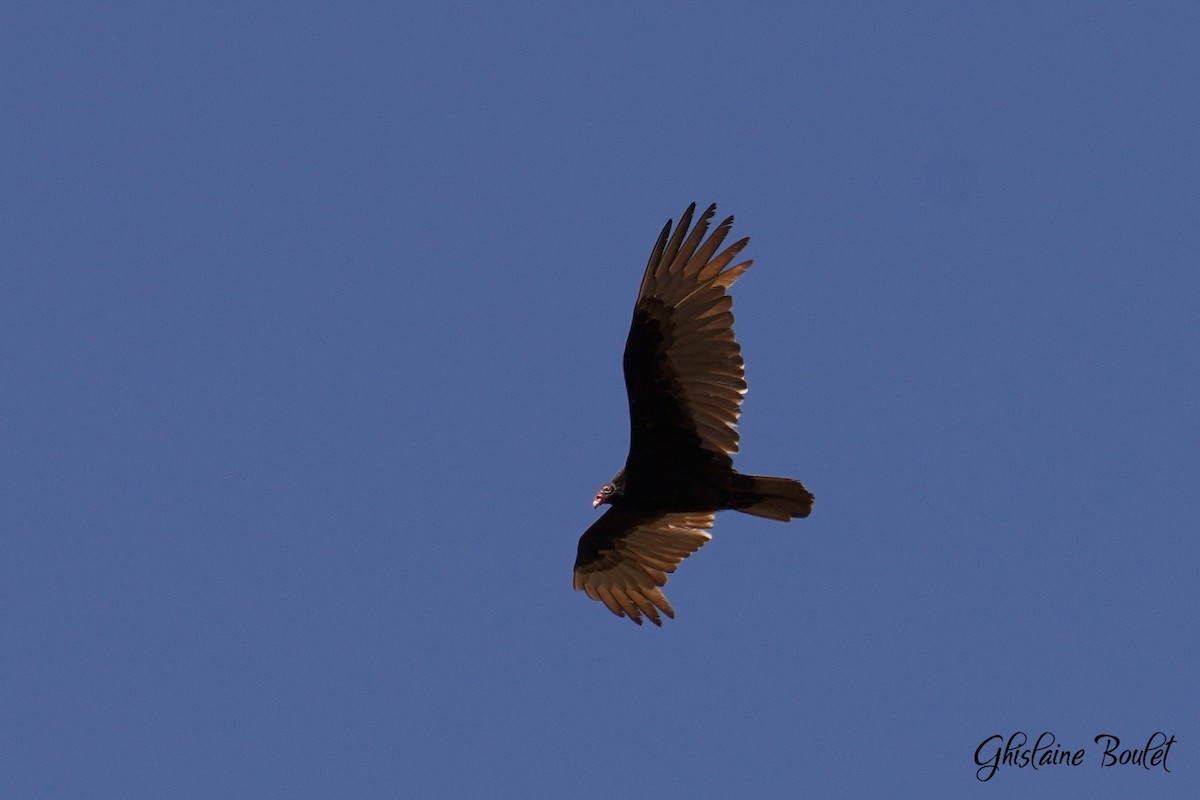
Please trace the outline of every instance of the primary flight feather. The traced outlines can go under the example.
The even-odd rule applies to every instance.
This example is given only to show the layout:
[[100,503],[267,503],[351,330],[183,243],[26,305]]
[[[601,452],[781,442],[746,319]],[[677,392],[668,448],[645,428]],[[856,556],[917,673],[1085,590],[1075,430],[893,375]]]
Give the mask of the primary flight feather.
[[729,216],[704,238],[717,207],[711,205],[691,228],[695,207],[692,203],[673,230],[668,220],[650,256],[637,298],[623,362],[631,422],[630,448],[625,467],[597,493],[592,506],[612,505],[579,539],[573,586],[605,604],[614,613],[642,625],[642,616],[661,626],[660,612],[673,619],[674,613],[661,588],[680,562],[708,541],[716,511],[731,509],[782,521],[809,515],[814,498],[799,481],[785,478],[744,475],[734,470],[731,456],[738,451],[739,438],[736,426],[746,385],[743,360],[733,331],[732,300],[726,291],[751,264],[749,260],[729,266],[748,242],[746,237],[719,251],[733,223]]

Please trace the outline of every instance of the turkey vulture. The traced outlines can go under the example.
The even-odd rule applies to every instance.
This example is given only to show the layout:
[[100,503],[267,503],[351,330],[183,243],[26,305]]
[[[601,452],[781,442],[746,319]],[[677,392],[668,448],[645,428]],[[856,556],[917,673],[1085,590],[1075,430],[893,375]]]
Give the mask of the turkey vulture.
[[730,509],[782,521],[809,515],[815,499],[800,482],[786,478],[743,475],[733,469],[731,455],[738,451],[737,422],[746,385],[740,349],[733,332],[732,299],[726,292],[752,261],[729,265],[748,242],[744,237],[717,254],[734,220],[729,216],[704,240],[715,206],[710,206],[688,233],[696,206],[691,204],[672,233],[672,221],[666,223],[651,254],[639,291],[623,361],[631,424],[630,448],[624,469],[598,491],[592,506],[612,505],[579,539],[573,587],[604,603],[615,614],[641,624],[643,615],[661,627],[660,611],[674,619],[674,611],[661,590],[678,564],[708,541],[716,511]]

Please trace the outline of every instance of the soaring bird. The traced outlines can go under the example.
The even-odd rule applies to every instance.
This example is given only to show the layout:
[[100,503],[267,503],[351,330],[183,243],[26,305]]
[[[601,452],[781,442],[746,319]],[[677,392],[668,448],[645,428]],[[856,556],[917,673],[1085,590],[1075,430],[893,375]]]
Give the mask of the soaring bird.
[[672,220],[666,223],[652,251],[638,293],[623,360],[631,424],[630,447],[624,468],[597,492],[592,507],[612,506],[579,538],[573,587],[604,603],[614,614],[641,624],[643,615],[661,627],[660,611],[672,619],[676,615],[661,589],[678,564],[708,541],[716,512],[729,509],[785,522],[810,514],[815,497],[798,481],[787,478],[746,475],[734,470],[731,456],[739,450],[737,423],[745,391],[744,364],[732,327],[730,285],[753,264],[748,260],[729,266],[749,240],[745,237],[718,253],[733,223],[731,215],[704,238],[717,206],[709,206],[689,232],[696,206],[691,204],[672,233]]

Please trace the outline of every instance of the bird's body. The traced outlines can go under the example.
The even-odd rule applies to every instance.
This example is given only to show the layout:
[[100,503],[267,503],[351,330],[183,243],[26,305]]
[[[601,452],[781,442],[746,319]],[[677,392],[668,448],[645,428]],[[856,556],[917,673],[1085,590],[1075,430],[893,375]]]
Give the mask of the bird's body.
[[623,361],[631,421],[630,449],[624,469],[598,492],[593,505],[609,504],[613,506],[580,537],[573,585],[617,613],[641,624],[643,615],[660,626],[659,612],[675,616],[661,589],[677,564],[705,543],[716,512],[729,509],[784,521],[809,515],[814,498],[797,480],[745,475],[734,471],[731,455],[738,450],[737,422],[746,385],[740,348],[733,334],[729,287],[752,263],[748,261],[728,266],[749,240],[743,239],[716,254],[733,222],[730,216],[704,239],[715,206],[711,206],[688,233],[695,206],[691,205],[672,234],[672,222],[665,225],[646,268],[634,312]]

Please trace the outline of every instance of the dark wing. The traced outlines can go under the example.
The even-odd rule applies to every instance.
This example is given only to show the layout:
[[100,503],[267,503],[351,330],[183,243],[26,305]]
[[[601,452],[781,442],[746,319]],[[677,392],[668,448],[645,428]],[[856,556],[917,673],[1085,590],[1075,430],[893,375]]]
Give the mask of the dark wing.
[[715,513],[684,513],[662,514],[643,513],[612,507],[580,537],[574,572],[574,588],[603,603],[618,616],[628,616],[640,626],[642,614],[661,627],[660,610],[672,619],[676,615],[660,588],[682,560],[697,550],[711,538],[707,530],[712,527]]
[[716,207],[711,205],[687,234],[695,208],[691,205],[672,234],[670,221],[664,228],[650,258],[640,288],[624,356],[624,369],[631,416],[631,446],[625,474],[635,492],[637,483],[656,475],[670,474],[685,479],[714,468],[725,472],[732,468],[730,455],[738,451],[737,422],[746,385],[740,348],[733,333],[732,299],[726,289],[752,264],[751,260],[728,266],[749,240],[744,238],[716,254],[729,231],[734,217],[726,218],[705,241],[704,236]]

